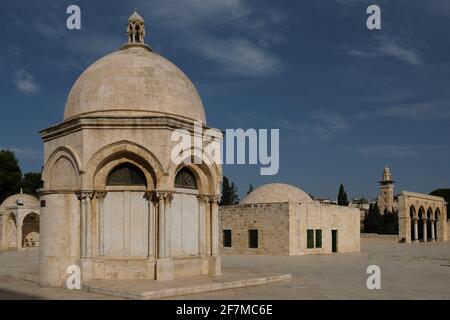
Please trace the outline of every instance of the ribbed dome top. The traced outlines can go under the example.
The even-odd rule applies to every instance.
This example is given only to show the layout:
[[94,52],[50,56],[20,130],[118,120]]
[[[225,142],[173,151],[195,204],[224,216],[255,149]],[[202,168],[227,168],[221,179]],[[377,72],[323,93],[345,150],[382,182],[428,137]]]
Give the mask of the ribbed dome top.
[[160,115],[172,115],[183,119],[198,120],[206,125],[205,113],[201,100],[196,89],[190,80],[183,72],[168,60],[153,52],[144,45],[129,45],[118,51],[108,55],[99,60],[85,70],[75,83],[70,92],[66,103],[64,118],[66,120],[82,115],[131,116]]
[[259,187],[253,191],[241,201],[241,204],[271,203],[282,203],[286,202],[305,203],[312,203],[313,201],[309,195],[300,189],[294,186],[286,184],[278,183],[273,183],[271,184],[267,184]]

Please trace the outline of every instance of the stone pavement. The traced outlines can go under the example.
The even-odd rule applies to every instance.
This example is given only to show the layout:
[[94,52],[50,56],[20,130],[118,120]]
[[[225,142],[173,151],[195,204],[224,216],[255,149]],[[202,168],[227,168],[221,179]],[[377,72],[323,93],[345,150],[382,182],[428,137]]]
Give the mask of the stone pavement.
[[[327,255],[313,255],[293,257],[257,256],[227,256],[223,258],[223,265],[224,269],[231,267],[249,271],[264,269],[267,273],[276,270],[281,273],[288,272],[292,275],[292,280],[260,287],[231,290],[200,295],[194,295],[179,297],[183,299],[450,299],[450,242],[442,243],[432,243],[404,244],[374,240],[363,240],[362,245],[362,253]],[[368,290],[366,284],[367,277],[366,270],[369,265],[378,265],[381,269],[381,290]]]
[[[176,299],[450,299],[450,242],[438,243],[401,244],[393,242],[374,240],[362,240],[362,253],[299,256],[295,257],[273,256],[250,256],[228,255],[222,256],[224,274],[238,272],[244,274],[292,274],[292,279],[267,285],[181,296]],[[40,288],[36,283],[18,279],[16,274],[25,273],[37,276],[37,252],[0,252],[0,299],[12,298],[17,299],[110,299],[111,297],[84,291],[72,291],[61,289]],[[366,286],[366,267],[374,264],[381,267],[381,290],[368,290]]]
[[162,282],[156,281],[128,280],[122,280],[118,281],[112,280],[99,280],[84,284],[87,291],[97,293],[123,298],[145,300],[165,298],[169,298],[191,294],[202,294],[206,293],[239,288],[259,286],[267,284],[291,279],[291,274],[285,274],[251,273],[241,271],[231,272],[227,272],[217,277],[202,276],[188,277],[171,281],[166,281]]

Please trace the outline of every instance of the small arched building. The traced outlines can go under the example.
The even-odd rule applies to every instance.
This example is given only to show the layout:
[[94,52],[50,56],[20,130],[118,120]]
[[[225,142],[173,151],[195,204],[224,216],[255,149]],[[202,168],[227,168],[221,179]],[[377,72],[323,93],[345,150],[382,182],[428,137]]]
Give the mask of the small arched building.
[[328,204],[323,204],[313,201],[308,194],[296,187],[285,184],[275,183],[261,186],[252,192],[237,205],[220,207],[220,241],[222,253],[239,254],[286,255],[319,254],[338,252],[360,252],[360,209]]
[[0,250],[21,250],[25,248],[33,248],[39,246],[39,200],[31,195],[20,193],[11,196],[4,200],[0,206]]
[[103,279],[149,279],[166,280],[182,276],[208,274],[220,275],[220,259],[218,253],[218,205],[222,175],[222,168],[212,161],[204,161],[208,155],[201,153],[201,159],[189,159],[181,164],[173,163],[171,152],[177,142],[172,140],[173,130],[182,129],[194,136],[194,122],[207,129],[204,107],[196,89],[187,76],[171,62],[154,52],[143,40],[146,34],[144,21],[136,11],[128,20],[128,42],[121,49],[102,58],[86,69],[74,84],[68,96],[62,123],[41,131],[44,147],[44,188],[40,191],[41,207],[40,283],[45,286],[61,286],[65,284],[67,268],[72,265],[81,266],[82,280]]

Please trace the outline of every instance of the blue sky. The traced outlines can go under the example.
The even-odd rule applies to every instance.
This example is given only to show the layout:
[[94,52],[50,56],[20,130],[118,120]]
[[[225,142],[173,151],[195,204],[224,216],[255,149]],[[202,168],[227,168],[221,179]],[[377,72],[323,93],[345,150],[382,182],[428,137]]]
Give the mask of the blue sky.
[[[154,49],[185,71],[197,87],[206,109],[208,124],[220,128],[280,128],[280,170],[277,176],[259,176],[259,166],[224,166],[225,174],[237,184],[241,193],[245,193],[250,183],[256,186],[267,182],[282,182],[294,184],[317,196],[336,197],[339,184],[344,184],[350,196],[375,197],[378,191],[377,182],[381,176],[384,165],[389,165],[396,181],[396,191],[408,190],[428,193],[438,187],[450,187],[450,125],[450,0],[407,0],[375,1],[353,0],[278,1],[256,0],[198,0],[94,1],[15,0],[0,2],[1,49],[0,54],[0,147],[15,150],[24,171],[39,170],[42,165],[42,143],[37,131],[62,121],[66,97],[73,83],[83,70],[100,57],[119,48],[126,41],[125,30],[128,17],[136,7],[147,22],[147,41]],[[71,4],[80,5],[82,13],[82,31],[69,31],[66,27],[66,8]],[[365,23],[367,18],[366,9],[370,4],[380,5],[382,12],[382,30],[367,30]]]

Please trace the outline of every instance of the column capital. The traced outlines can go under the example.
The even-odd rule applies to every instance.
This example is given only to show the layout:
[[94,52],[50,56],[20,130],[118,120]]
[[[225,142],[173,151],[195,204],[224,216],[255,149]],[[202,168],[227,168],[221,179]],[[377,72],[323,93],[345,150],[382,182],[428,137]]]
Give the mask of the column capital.
[[88,198],[92,199],[95,196],[96,192],[92,191],[78,191],[77,193],[76,191],[76,195],[79,201],[80,200],[86,200]]
[[210,197],[208,195],[202,194],[198,194],[197,197],[200,201],[202,201],[206,203],[209,203],[210,201]]
[[220,203],[222,196],[221,194],[218,195],[216,194],[212,195],[209,195],[209,200],[211,203],[212,204],[216,204]]
[[94,193],[94,197],[97,199],[102,200],[106,197],[107,193],[106,191],[95,191]]
[[156,194],[154,191],[146,191],[144,195],[147,201],[153,201]]
[[79,201],[85,200],[86,198],[86,194],[82,192],[77,192],[76,195]]
[[174,193],[173,191],[165,190],[156,190],[155,193],[156,197],[159,199],[161,198],[166,199],[170,201],[173,199],[173,195]]

